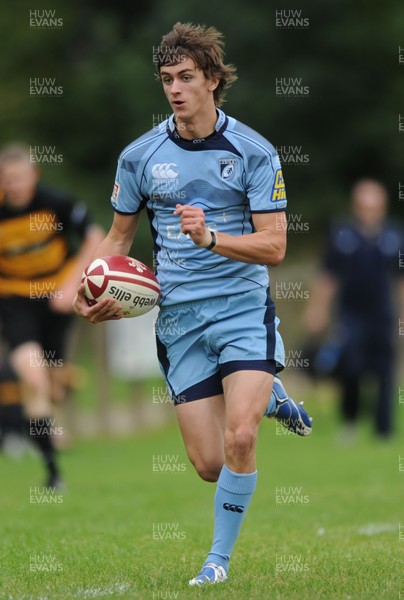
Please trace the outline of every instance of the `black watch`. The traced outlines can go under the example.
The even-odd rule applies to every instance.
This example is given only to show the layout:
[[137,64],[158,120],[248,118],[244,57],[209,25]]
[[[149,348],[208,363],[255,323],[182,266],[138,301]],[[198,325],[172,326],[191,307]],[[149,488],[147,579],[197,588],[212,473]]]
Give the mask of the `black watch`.
[[214,231],[210,229],[209,231],[210,231],[212,238],[212,240],[210,244],[205,248],[208,250],[212,250],[217,244],[217,237],[215,231]]

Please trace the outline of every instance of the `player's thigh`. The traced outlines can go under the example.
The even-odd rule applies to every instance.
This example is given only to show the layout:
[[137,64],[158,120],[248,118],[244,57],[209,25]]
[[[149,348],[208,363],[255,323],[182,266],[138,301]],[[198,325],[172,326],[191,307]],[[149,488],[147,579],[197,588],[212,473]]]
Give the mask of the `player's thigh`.
[[260,423],[271,393],[274,375],[264,371],[239,370],[230,374],[223,379],[223,384],[226,409],[226,423],[224,439],[224,448],[226,464],[230,469],[238,473],[249,473],[255,471],[256,467],[255,451]]
[[224,439],[225,417],[225,408],[223,394],[176,405],[176,416],[188,455],[200,476],[207,481],[216,481],[224,462]]
[[200,314],[204,303],[195,302],[178,307],[168,307],[161,309],[155,326],[158,358],[170,394],[175,403],[185,403],[222,394],[221,378],[218,354],[212,351],[206,336],[206,330],[209,324]]
[[224,377],[222,381],[224,392],[226,416],[226,430],[237,430],[244,429],[257,430],[269,401],[271,395],[274,376],[269,372],[258,370],[238,370]]

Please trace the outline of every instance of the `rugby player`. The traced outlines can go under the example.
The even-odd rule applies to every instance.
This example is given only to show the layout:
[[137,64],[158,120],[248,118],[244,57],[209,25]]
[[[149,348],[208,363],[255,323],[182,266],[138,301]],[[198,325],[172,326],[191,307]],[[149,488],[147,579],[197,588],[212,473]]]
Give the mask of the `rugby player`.
[[[147,210],[156,253],[157,274],[161,287],[160,312],[156,326],[158,358],[176,409],[177,418],[189,458],[202,479],[216,484],[213,545],[199,574],[190,581],[190,586],[221,582],[227,578],[230,557],[256,486],[257,475],[255,451],[259,426],[263,415],[274,416],[295,433],[306,435],[311,432],[311,421],[304,409],[289,398],[276,374],[284,367],[284,350],[269,290],[268,266],[276,266],[283,260],[286,248],[286,193],[279,159],[273,146],[259,134],[220,110],[226,89],[236,80],[235,67],[224,64],[222,34],[214,28],[178,23],[162,39],[155,57],[157,74],[173,113],[170,118],[129,145],[121,154],[111,200],[115,212],[112,227],[94,257],[129,253],[142,208]],[[107,298],[89,309],[81,285],[74,304],[76,312],[94,323],[118,317],[119,306]],[[172,334],[179,326],[184,335]]]
[[[100,227],[92,223],[83,204],[76,202],[64,193],[46,187],[39,182],[40,173],[31,156],[29,147],[14,144],[4,147],[0,152],[0,248],[0,314],[1,330],[9,351],[8,360],[23,385],[24,405],[27,432],[39,448],[47,470],[46,488],[60,487],[62,483],[57,462],[53,437],[57,430],[52,417],[51,389],[61,401],[62,391],[57,374],[64,365],[67,337],[72,319],[72,302],[81,279],[82,272],[104,235]],[[73,250],[78,241],[79,251]]]

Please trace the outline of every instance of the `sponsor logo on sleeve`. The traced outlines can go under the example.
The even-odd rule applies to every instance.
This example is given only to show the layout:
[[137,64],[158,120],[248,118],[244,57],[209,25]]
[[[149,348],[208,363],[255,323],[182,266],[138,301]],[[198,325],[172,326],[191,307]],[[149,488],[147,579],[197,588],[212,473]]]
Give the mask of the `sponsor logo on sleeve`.
[[271,195],[271,202],[278,202],[276,201],[286,200],[286,194],[285,185],[283,177],[282,170],[278,168],[275,175],[275,179]]
[[113,204],[117,204],[119,195],[120,188],[120,184],[117,182],[115,182],[113,189],[112,195],[111,197],[111,201]]

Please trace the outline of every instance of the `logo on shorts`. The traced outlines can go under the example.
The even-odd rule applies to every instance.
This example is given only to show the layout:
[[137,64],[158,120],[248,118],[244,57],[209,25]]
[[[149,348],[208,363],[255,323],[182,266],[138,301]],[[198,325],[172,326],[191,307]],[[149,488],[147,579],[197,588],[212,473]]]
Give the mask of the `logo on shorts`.
[[235,174],[236,170],[236,164],[237,162],[235,158],[219,158],[220,173],[222,180],[229,180],[233,178]]
[[243,513],[244,511],[244,506],[240,505],[236,505],[227,503],[224,503],[223,506],[224,509],[228,511],[240,513]]
[[120,188],[120,184],[117,182],[115,182],[113,189],[111,200],[113,204],[117,204],[119,195]]

